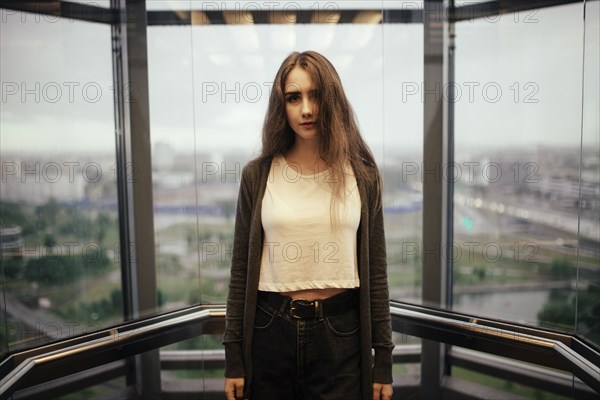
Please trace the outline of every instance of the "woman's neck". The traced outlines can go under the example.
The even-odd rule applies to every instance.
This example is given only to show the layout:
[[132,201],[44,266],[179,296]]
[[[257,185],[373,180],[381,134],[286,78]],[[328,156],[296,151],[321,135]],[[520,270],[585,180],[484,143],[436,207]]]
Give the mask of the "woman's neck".
[[296,140],[296,141],[289,151],[284,155],[288,163],[293,168],[298,169],[298,172],[305,174],[312,174],[327,169],[327,164],[322,159],[319,154],[319,143],[315,140],[308,141]]

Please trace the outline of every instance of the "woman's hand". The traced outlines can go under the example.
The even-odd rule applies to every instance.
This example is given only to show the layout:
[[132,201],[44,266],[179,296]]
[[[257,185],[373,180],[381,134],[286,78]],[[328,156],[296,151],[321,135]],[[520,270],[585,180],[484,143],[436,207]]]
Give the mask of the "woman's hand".
[[391,400],[393,391],[392,384],[387,384],[373,383],[373,400]]
[[227,396],[227,400],[231,400],[242,399],[244,395],[243,391],[244,387],[244,377],[240,378],[225,378],[225,384],[224,388],[226,396]]

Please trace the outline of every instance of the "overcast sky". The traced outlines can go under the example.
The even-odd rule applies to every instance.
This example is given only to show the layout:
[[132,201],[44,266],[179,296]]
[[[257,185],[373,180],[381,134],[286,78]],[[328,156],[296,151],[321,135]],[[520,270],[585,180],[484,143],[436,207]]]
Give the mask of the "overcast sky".
[[[148,29],[151,135],[153,143],[167,143],[177,150],[226,152],[230,150],[257,151],[270,84],[283,58],[292,51],[312,49],[321,52],[331,60],[339,72],[364,134],[376,154],[405,151],[420,155],[423,135],[423,30],[420,24],[353,25],[349,24],[299,25],[241,25],[154,27]],[[456,104],[456,148],[531,146],[544,145],[579,146],[582,120],[583,8],[582,3],[456,24],[456,86],[461,95]],[[114,152],[114,131],[110,26],[36,16],[29,14],[3,12],[0,34],[2,97],[0,123],[0,148],[2,152]],[[148,9],[190,8],[189,1],[166,3],[150,2]],[[357,8],[365,2],[329,2],[341,8]],[[386,7],[407,8],[417,2],[385,2]],[[587,54],[588,61],[598,66],[597,37],[596,50]],[[590,132],[598,132],[598,117],[589,118]],[[598,146],[598,135],[587,134],[583,141]],[[598,97],[590,99],[589,110],[598,110]],[[599,86],[597,76],[588,76],[588,84]],[[590,7],[597,7],[599,2],[591,2]]]

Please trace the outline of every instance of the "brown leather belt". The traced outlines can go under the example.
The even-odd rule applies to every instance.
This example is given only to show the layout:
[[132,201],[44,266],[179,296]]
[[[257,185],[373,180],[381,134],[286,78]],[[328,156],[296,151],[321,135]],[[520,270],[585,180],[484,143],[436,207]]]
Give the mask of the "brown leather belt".
[[339,314],[358,308],[358,290],[351,289],[326,299],[318,300],[292,299],[275,292],[270,292],[258,291],[258,300],[269,305],[276,310],[282,310],[282,314],[288,314],[294,318],[301,319],[308,319],[325,317]]

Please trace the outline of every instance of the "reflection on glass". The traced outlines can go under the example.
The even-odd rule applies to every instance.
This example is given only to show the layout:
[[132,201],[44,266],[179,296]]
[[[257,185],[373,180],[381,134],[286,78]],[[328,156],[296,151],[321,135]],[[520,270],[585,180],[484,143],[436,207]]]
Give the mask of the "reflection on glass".
[[88,387],[81,390],[62,396],[56,398],[56,400],[73,400],[97,398],[126,398],[127,394],[127,386],[125,377],[120,377]]
[[[575,329],[577,307],[579,315],[591,313],[599,317],[597,282],[599,270],[598,235],[598,136],[581,137],[581,120],[583,32],[582,4],[575,4],[494,17],[456,25],[456,85],[458,89],[456,104],[456,163],[445,170],[455,186],[454,207],[453,280],[454,309],[467,312],[570,331]],[[598,340],[598,325],[579,330]]]
[[[110,8],[110,6],[111,0],[70,0],[70,2],[75,3],[81,4],[86,6],[93,7]],[[43,6],[45,5],[40,4],[40,6],[39,6],[41,10],[35,12],[41,12],[51,6],[47,5]]]
[[0,254],[7,322],[2,328],[3,348],[10,351],[91,331],[123,319],[121,284],[115,166],[110,27],[58,18],[48,19],[29,13],[15,12],[3,14],[0,39],[2,95],[2,112],[0,118],[0,155],[1,159],[0,206]]
[[[222,393],[223,387],[224,366],[222,362],[224,358],[221,341],[221,334],[217,335],[202,335],[167,346],[160,349],[163,366],[161,370],[161,379],[163,391],[183,397],[183,393],[197,392],[200,397],[208,392]],[[185,358],[180,357],[185,354]],[[168,362],[174,360],[176,362]]]
[[562,396],[536,388],[529,387],[519,383],[508,380],[501,379],[496,377],[471,370],[457,367],[453,367],[452,372],[452,376],[463,380],[473,382],[483,389],[489,398],[509,398],[515,396],[521,398],[543,400],[567,400],[573,398],[569,396]]

